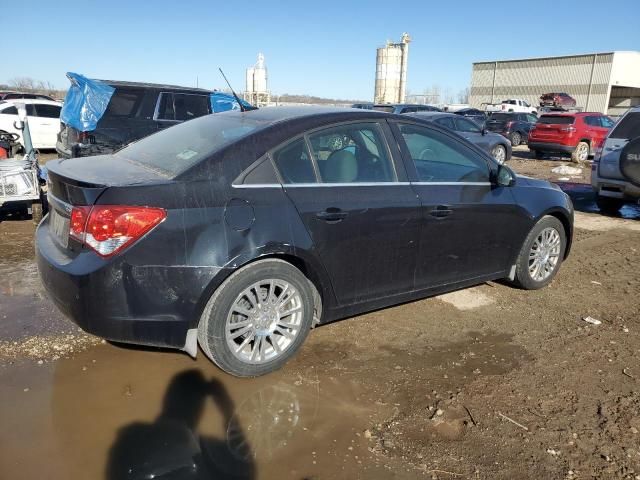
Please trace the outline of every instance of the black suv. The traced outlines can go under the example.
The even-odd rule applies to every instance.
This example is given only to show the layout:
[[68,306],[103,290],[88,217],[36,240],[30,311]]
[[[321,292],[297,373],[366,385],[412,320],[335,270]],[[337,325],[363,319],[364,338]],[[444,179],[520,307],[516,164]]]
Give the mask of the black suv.
[[59,155],[64,158],[106,154],[111,153],[134,141],[147,136],[159,130],[178,123],[212,113],[212,109],[210,96],[213,92],[209,90],[176,86],[122,81],[100,80],[115,89],[106,109],[94,130],[82,132],[61,122],[61,129],[58,135],[56,149]]
[[498,112],[492,114],[485,123],[485,129],[492,132],[498,133],[509,139],[514,147],[522,143],[527,141],[529,133],[531,129],[538,119],[536,115],[529,113],[517,113],[511,112],[505,113]]

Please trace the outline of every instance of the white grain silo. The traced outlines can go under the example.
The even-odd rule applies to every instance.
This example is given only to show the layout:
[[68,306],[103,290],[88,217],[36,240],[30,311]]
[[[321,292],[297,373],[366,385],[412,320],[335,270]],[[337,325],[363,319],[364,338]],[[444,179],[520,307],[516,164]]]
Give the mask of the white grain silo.
[[251,104],[258,107],[265,106],[270,102],[270,93],[268,89],[267,76],[267,69],[264,60],[264,55],[260,52],[258,55],[256,64],[252,67],[247,68],[246,73],[246,89],[244,93],[244,99]]
[[407,33],[403,33],[400,43],[387,42],[386,46],[377,49],[376,60],[376,75],[375,82],[374,103],[402,103],[405,99],[408,53],[408,49],[411,38]]

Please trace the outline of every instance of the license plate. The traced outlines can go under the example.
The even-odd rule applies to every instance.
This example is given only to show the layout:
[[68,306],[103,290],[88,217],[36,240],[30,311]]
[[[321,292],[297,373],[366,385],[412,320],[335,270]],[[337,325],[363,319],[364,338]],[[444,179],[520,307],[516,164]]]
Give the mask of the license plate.
[[50,227],[52,231],[54,236],[62,246],[66,247],[68,246],[69,228],[69,219],[59,214],[55,209],[51,209],[50,218]]

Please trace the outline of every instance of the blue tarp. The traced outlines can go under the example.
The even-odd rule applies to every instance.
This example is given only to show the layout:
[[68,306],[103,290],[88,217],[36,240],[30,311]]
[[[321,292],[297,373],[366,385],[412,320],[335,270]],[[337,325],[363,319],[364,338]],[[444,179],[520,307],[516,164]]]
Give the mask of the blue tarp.
[[[215,92],[210,95],[212,111],[216,113],[222,112],[230,110],[239,110],[240,108],[234,96],[220,92]],[[241,99],[241,102],[243,106],[249,109],[253,109],[253,107],[245,101]]]
[[71,83],[71,85],[66,95],[60,116],[61,121],[68,125],[82,132],[95,130],[98,122],[106,110],[110,100],[115,90],[114,88],[98,80],[89,79],[79,74],[68,72],[67,76]]

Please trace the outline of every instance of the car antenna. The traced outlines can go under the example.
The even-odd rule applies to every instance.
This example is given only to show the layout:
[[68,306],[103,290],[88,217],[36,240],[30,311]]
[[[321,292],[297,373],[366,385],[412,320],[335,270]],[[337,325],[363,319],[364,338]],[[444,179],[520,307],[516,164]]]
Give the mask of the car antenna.
[[239,105],[241,112],[244,112],[248,110],[243,104],[238,96],[230,84],[230,83],[221,68],[219,68],[219,70],[225,81],[229,87],[232,93]]

